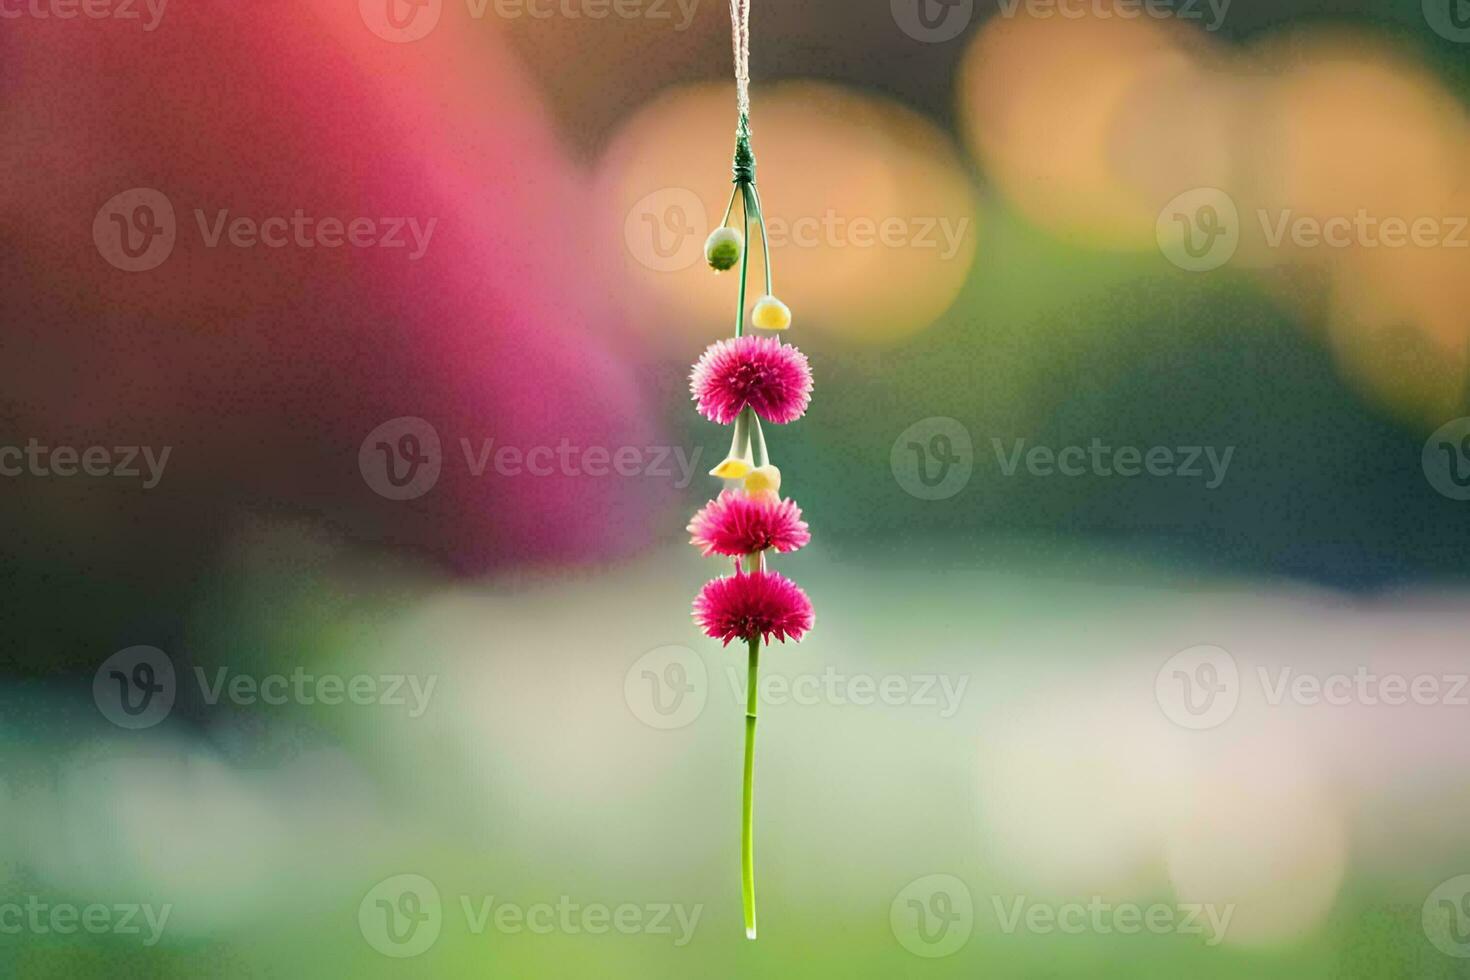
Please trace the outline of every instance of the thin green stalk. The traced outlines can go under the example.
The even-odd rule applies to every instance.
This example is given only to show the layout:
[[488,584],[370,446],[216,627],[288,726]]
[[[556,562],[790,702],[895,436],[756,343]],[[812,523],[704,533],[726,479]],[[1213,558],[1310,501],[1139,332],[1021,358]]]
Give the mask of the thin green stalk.
[[732,213],[737,194],[740,192],[738,184],[733,190],[721,223],[721,227],[728,226],[731,213]]
[[774,296],[770,249],[763,209],[759,197],[758,190],[753,184],[750,189],[754,200],[759,229],[761,234],[765,276],[765,295]]
[[753,783],[755,735],[757,716],[758,670],[761,639],[758,634],[749,640],[749,651],[745,731],[742,824],[742,893],[744,917],[747,939],[756,940],[757,930],[754,875],[753,818]]
[[742,196],[742,208],[744,223],[744,241],[742,251],[740,275],[739,303],[737,313],[735,336],[740,337],[743,333],[747,288],[747,271],[750,253],[750,214],[752,207],[750,186],[742,182],[738,186]]
[[758,417],[751,411],[753,462],[757,467],[766,465],[768,461],[768,454],[762,428]]
[[736,458],[743,459],[751,455],[751,425],[752,421],[758,422],[752,409],[747,406],[738,414],[733,427],[732,440],[730,455]]

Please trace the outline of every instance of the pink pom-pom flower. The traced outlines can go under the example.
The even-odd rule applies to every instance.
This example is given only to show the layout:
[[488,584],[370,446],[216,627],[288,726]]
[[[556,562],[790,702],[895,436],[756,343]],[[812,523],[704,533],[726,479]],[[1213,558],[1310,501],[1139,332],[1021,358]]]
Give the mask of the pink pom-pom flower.
[[688,525],[691,541],[705,555],[745,556],[771,549],[782,553],[798,550],[810,541],[808,526],[801,518],[800,508],[790,499],[778,499],[774,493],[766,492],[751,494],[741,491],[726,490],[697,513]]
[[813,384],[807,357],[796,348],[772,338],[747,335],[719,341],[709,346],[694,366],[691,375],[691,392],[701,414],[720,424],[731,424],[747,405],[762,419],[773,424],[785,424],[800,418],[808,407]]
[[709,637],[721,639],[726,646],[734,639],[750,640],[757,637],[798,640],[813,627],[814,615],[810,600],[800,588],[779,573],[764,570],[745,573],[737,565],[736,574],[709,581],[694,600],[693,613],[696,622]]

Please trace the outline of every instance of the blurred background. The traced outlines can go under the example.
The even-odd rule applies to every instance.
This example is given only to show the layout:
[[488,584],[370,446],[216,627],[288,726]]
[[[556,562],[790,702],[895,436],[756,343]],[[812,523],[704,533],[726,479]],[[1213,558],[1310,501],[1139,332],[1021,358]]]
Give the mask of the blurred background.
[[735,117],[728,7],[717,0],[18,0],[0,6],[0,242],[0,620],[0,972],[19,977],[575,976],[1470,977],[1470,704],[1466,551],[1470,544],[1470,5],[1463,0],[971,0],[754,3],[752,127],[776,284],[817,382],[807,417],[767,436],[815,540],[775,565],[813,597],[816,631],[765,656],[757,773],[758,943],[742,938],[737,851],[744,656],[698,634],[688,600],[725,566],[685,544],[687,517],[714,494],[727,434],[691,410],[687,366],[732,327],[737,280],[704,267],[701,246],[727,204]]

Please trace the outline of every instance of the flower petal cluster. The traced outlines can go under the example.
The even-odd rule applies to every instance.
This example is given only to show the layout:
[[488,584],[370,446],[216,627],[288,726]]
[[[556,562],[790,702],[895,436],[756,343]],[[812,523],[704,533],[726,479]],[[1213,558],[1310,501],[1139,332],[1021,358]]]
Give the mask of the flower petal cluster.
[[807,523],[802,520],[800,508],[789,498],[781,500],[772,492],[749,493],[738,490],[726,490],[697,513],[688,525],[691,541],[706,557],[713,554],[741,557],[771,549],[783,553],[797,550],[811,541]]
[[749,641],[759,636],[769,642],[772,638],[797,641],[814,626],[814,613],[810,600],[800,588],[779,573],[763,570],[744,573],[738,566],[734,575],[714,579],[706,584],[692,604],[695,622],[711,637],[722,640],[725,646],[735,639]]
[[763,420],[775,424],[789,423],[801,417],[809,405],[813,382],[807,358],[796,348],[771,337],[745,335],[718,341],[708,348],[692,368],[690,389],[698,409],[705,417],[720,424],[731,424],[747,406]]

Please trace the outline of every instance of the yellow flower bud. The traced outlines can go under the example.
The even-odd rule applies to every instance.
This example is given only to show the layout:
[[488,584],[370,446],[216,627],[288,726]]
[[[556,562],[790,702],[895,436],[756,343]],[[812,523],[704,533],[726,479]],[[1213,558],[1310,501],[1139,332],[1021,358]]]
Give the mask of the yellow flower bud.
[[710,471],[710,475],[725,479],[742,479],[752,472],[753,468],[749,459],[733,456],[727,456],[720,464]]
[[744,485],[746,492],[753,495],[758,493],[767,492],[779,495],[781,483],[781,475],[779,470],[776,466],[769,464],[752,469],[744,478]]
[[772,330],[783,330],[789,327],[792,319],[790,310],[786,304],[773,296],[767,295],[760,298],[756,303],[752,312],[752,322],[757,328]]

